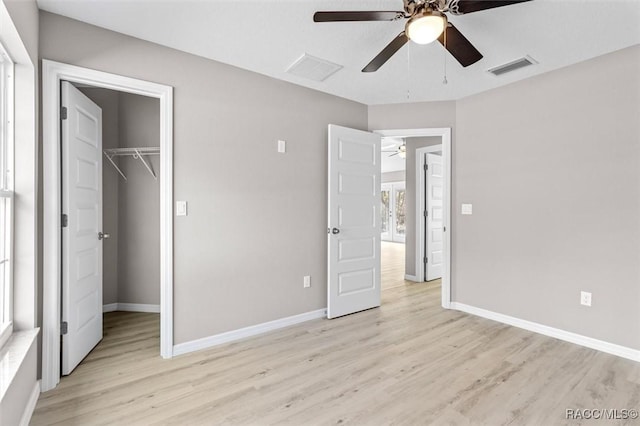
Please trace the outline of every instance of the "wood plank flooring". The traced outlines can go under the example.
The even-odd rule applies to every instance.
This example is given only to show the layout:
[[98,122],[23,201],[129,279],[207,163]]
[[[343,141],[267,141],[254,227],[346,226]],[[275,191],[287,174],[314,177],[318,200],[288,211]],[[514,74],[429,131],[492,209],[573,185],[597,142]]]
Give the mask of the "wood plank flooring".
[[418,284],[403,281],[403,268],[390,260],[405,262],[401,245],[383,245],[383,307],[337,319],[312,321],[253,338],[167,360],[159,358],[158,314],[113,312],[105,315],[105,338],[71,375],[63,378],[56,389],[41,395],[31,425],[338,425],[495,425],[638,424],[638,420],[566,420],[566,409],[603,408],[640,409],[640,364],[460,312],[443,310],[440,306],[439,282]]

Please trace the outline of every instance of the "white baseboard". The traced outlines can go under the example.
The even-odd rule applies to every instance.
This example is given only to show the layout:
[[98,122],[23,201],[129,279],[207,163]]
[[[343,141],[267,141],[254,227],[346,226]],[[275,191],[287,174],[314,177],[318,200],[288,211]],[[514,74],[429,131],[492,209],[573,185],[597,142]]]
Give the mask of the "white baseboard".
[[135,312],[156,313],[160,313],[160,305],[146,304],[120,303],[113,303],[111,304],[103,305],[103,311],[104,313],[108,312],[119,311]]
[[103,313],[111,312],[119,310],[118,309],[118,304],[116,303],[113,303],[109,304],[103,305]]
[[174,345],[173,350],[173,355],[176,356],[238,340],[272,331],[307,321],[326,317],[326,309],[322,309],[313,311],[251,326],[207,337],[187,342]]
[[565,341],[600,351],[638,362],[640,362],[640,350],[638,350],[604,341],[548,326],[483,309],[457,302],[451,302],[450,308],[520,328]]
[[19,424],[21,426],[28,426],[30,422],[31,418],[36,406],[40,393],[41,388],[40,385],[40,380],[36,381],[22,415]]
[[413,275],[405,274],[403,279],[414,282],[418,282],[418,281],[417,277]]

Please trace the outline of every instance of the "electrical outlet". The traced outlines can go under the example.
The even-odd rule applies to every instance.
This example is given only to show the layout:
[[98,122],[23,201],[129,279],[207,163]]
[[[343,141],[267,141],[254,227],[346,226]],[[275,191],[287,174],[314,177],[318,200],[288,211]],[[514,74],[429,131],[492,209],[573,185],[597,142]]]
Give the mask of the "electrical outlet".
[[303,286],[304,288],[308,288],[311,287],[311,277],[309,276],[304,276],[303,282]]
[[592,302],[592,294],[589,292],[581,291],[580,301],[581,305],[588,306],[590,307]]

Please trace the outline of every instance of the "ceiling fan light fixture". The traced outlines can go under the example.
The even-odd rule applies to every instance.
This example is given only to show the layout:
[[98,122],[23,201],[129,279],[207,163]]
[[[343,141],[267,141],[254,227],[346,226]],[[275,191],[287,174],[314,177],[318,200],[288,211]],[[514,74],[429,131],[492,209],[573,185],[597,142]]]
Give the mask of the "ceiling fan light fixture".
[[446,16],[442,13],[425,7],[423,11],[415,15],[409,19],[406,25],[405,31],[408,37],[417,44],[428,44],[438,39],[443,32],[447,24]]

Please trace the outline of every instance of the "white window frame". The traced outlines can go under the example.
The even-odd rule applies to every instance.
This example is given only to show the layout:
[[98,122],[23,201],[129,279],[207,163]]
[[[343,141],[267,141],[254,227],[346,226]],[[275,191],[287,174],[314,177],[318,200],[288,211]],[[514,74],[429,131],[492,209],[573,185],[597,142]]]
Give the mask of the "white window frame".
[[0,281],[0,290],[2,294],[0,310],[0,349],[13,333],[13,257],[14,225],[14,121],[14,63],[2,45],[0,43],[0,101],[3,105],[0,109],[0,150],[2,150],[0,158],[0,198],[6,200],[9,205],[7,215],[8,231],[5,239],[0,244],[6,244],[2,249],[3,255],[0,259],[4,266],[4,275]]

